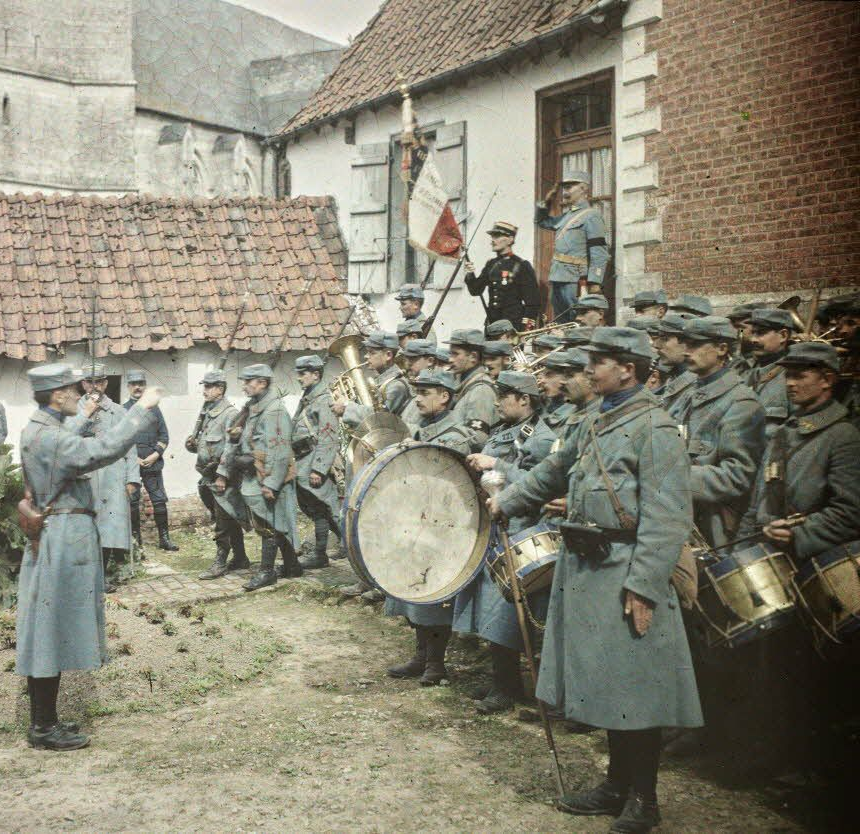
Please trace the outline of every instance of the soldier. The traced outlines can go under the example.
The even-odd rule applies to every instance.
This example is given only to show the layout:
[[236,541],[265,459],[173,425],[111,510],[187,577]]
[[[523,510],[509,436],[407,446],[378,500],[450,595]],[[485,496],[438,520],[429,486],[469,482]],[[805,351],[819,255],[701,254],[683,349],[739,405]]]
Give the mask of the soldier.
[[766,308],[768,305],[764,302],[748,302],[734,307],[728,316],[738,334],[738,349],[732,361],[731,366],[742,380],[745,382],[755,362],[751,338],[752,334],[752,325],[751,318],[753,310]]
[[606,314],[609,305],[605,297],[600,294],[588,294],[577,300],[575,307],[575,321],[582,326],[593,327],[604,326]]
[[412,320],[422,322],[426,321],[426,316],[422,310],[425,298],[424,292],[420,285],[416,284],[408,283],[402,285],[394,298],[399,302],[401,314],[404,320]]
[[695,525],[711,546],[721,546],[733,538],[748,504],[759,461],[764,448],[764,412],[753,393],[729,366],[737,332],[727,318],[709,316],[686,321],[682,340],[685,347],[688,368],[697,378],[691,395],[676,416],[681,425],[692,467],[691,479]]
[[[157,405],[152,411],[156,421],[150,421],[137,439],[137,455],[142,483],[152,503],[154,519],[158,533],[160,550],[175,551],[179,548],[170,540],[167,505],[168,499],[163,480],[164,454],[169,442],[169,435],[165,421],[160,409]],[[122,406],[127,410],[131,409],[146,389],[146,376],[143,371],[135,370],[127,372],[126,379],[129,391],[129,398]],[[139,485],[131,494],[130,501],[132,534],[139,545],[141,542],[140,511],[141,489]]]
[[489,298],[487,305],[485,328],[496,321],[509,321],[518,332],[535,329],[541,307],[541,300],[536,276],[532,265],[526,260],[514,254],[512,250],[518,227],[508,222],[498,221],[487,232],[490,236],[494,257],[485,263],[480,275],[476,275],[473,263],[467,259],[465,263],[465,283],[471,296],[482,296],[484,290],[488,288]]
[[[106,593],[115,592],[118,581],[126,578],[122,573],[132,547],[132,536],[129,499],[140,486],[140,471],[136,449],[129,449],[121,459],[94,471],[90,477],[96,509],[96,521],[102,553]],[[109,398],[106,393],[108,382],[103,364],[93,364],[88,367],[84,378],[90,382],[92,390],[98,393],[98,409],[83,432],[86,437],[100,437],[122,421],[126,414],[125,410]],[[83,414],[87,401],[87,395],[79,400],[79,411]]]
[[682,294],[669,305],[669,311],[674,314],[683,314],[693,316],[708,316],[713,314],[713,309],[711,303],[707,298],[699,296],[687,294]]
[[436,345],[428,340],[416,339],[408,343],[402,352],[406,365],[406,374],[411,386],[412,397],[401,413],[401,418],[408,427],[414,432],[421,420],[421,414],[417,406],[417,400],[414,394],[414,383],[421,371],[434,369],[436,364]]
[[543,408],[541,412],[541,416],[544,422],[554,433],[558,438],[563,435],[568,418],[574,409],[574,405],[567,400],[567,383],[569,376],[577,367],[571,363],[569,355],[565,350],[548,356],[541,364],[537,376],[537,383],[543,398]]
[[[20,573],[16,630],[16,673],[27,677],[31,716],[27,742],[34,748],[61,751],[80,749],[90,742],[74,723],[58,721],[57,697],[62,671],[98,669],[108,658],[104,628],[104,577],[91,481],[85,474],[119,461],[135,444],[137,434],[151,421],[160,396],[156,389],[147,390],[117,424],[96,436],[86,438],[64,427],[64,420],[78,415],[78,374],[66,364],[51,364],[28,370],[28,376],[38,408],[21,435],[22,470],[35,507],[46,515],[38,543],[26,545]],[[90,418],[98,404],[91,399],[84,404],[83,415]]]
[[[399,346],[401,350],[412,340],[417,339],[424,339],[423,334],[423,326],[422,322],[415,319],[410,320],[403,320],[397,324],[396,330]],[[431,331],[427,339],[434,344],[436,339],[435,334]]]
[[683,408],[686,400],[692,393],[692,389],[697,377],[686,368],[686,349],[682,340],[686,322],[691,316],[669,313],[661,320],[657,333],[653,340],[654,346],[667,369],[663,386],[654,392],[664,407],[671,415]]
[[659,326],[661,319],[655,317],[642,315],[638,315],[626,321],[624,326],[644,332],[649,336],[649,341],[653,341],[653,337],[659,333]]
[[234,476],[227,480],[223,491],[217,481],[216,473],[228,442],[228,430],[238,417],[238,410],[226,397],[227,380],[223,370],[214,370],[205,373],[202,381],[204,404],[195,433],[186,440],[186,449],[197,455],[195,468],[201,476],[197,491],[208,496],[214,511],[214,540],[216,544],[216,556],[211,566],[197,576],[201,580],[215,579],[229,572],[249,568],[250,564],[245,551],[243,524],[247,524],[248,512],[239,490],[241,479]]
[[[273,377],[272,369],[266,364],[252,364],[243,368],[239,375],[248,399],[238,418],[240,425],[231,429],[230,441],[218,467],[215,488],[219,493],[226,489],[228,478],[241,474],[241,495],[250,513],[252,525],[262,540],[261,564],[258,573],[242,586],[247,592],[276,584],[275,561],[280,548],[283,560],[282,577],[300,577],[303,571],[296,555],[297,539],[295,463],[291,445],[292,425],[283,402],[271,385]],[[237,442],[232,437],[240,432]]]
[[569,719],[608,730],[609,764],[607,779],[594,789],[563,797],[558,807],[575,815],[614,815],[613,832],[647,832],[659,822],[656,788],[662,727],[695,727],[703,722],[677,595],[669,580],[692,526],[689,462],[675,424],[644,388],[653,356],[645,334],[625,328],[597,328],[586,350],[590,355],[589,373],[602,402],[599,413],[583,421],[565,446],[488,502],[492,516],[516,517],[567,491],[568,521],[560,526],[566,542],[555,570],[536,696],[563,711]]
[[558,349],[563,347],[563,343],[561,337],[550,333],[544,333],[531,340],[531,347],[532,353],[535,358],[540,358],[545,356]]
[[778,361],[786,356],[795,325],[790,313],[786,310],[767,308],[752,311],[751,317],[752,333],[751,340],[756,361],[745,380],[755,393],[764,408],[767,421],[766,433],[768,440],[791,413],[785,382],[785,367]]
[[[458,632],[475,634],[489,641],[493,668],[492,684],[476,691],[477,709],[483,715],[509,710],[522,695],[522,682],[519,670],[519,655],[524,650],[514,605],[505,600],[486,567],[481,574],[455,598],[453,627]],[[467,462],[477,472],[492,470],[503,472],[508,483],[514,483],[548,454],[556,438],[552,430],[544,423],[539,414],[540,392],[533,374],[508,371],[499,375],[497,406],[501,421],[479,454],[470,455]],[[514,533],[536,524],[538,512],[530,512],[512,520],[510,532]],[[536,618],[545,615],[546,593],[536,593],[529,598],[529,606]]]
[[[388,616],[404,616],[415,631],[416,646],[413,658],[400,665],[389,668],[386,673],[393,678],[417,678],[422,686],[438,685],[448,675],[444,662],[447,645],[450,637],[453,607],[451,602],[431,605],[417,605],[386,598],[384,613]],[[414,440],[436,443],[464,454],[469,454],[469,435],[457,422],[450,408],[458,383],[448,371],[422,370],[415,383],[417,407],[421,415],[420,423],[414,434]]]
[[860,294],[850,296],[841,301],[835,315],[836,338],[840,348],[846,352],[841,369],[840,378],[837,382],[834,396],[847,408],[850,421],[860,429]]
[[317,355],[307,355],[296,358],[295,368],[303,393],[292,421],[293,428],[292,445],[297,471],[296,489],[299,508],[314,523],[315,549],[313,558],[299,560],[303,569],[313,569],[328,566],[327,545],[329,530],[340,540],[338,520],[340,515],[340,502],[332,470],[340,445],[336,418],[331,410],[331,393],[322,378],[324,363]]
[[554,253],[549,275],[554,319],[558,324],[572,321],[580,280],[585,278],[587,293],[601,293],[609,257],[604,221],[599,209],[592,207],[588,201],[591,179],[587,172],[572,172],[561,181],[562,214],[556,217],[549,214],[549,205],[556,195],[558,186],[554,186],[546,195],[544,201],[537,203],[535,221],[539,227],[553,231],[555,235]]
[[663,289],[641,291],[636,293],[631,306],[634,310],[635,316],[650,316],[661,320],[668,311],[668,297]]
[[[403,373],[394,361],[398,351],[398,340],[395,334],[382,331],[372,331],[363,343],[369,368],[377,374],[376,383],[379,392],[384,401],[385,409],[391,413],[399,416],[411,398],[411,393]],[[355,428],[368,416],[372,413],[372,408],[361,403],[336,401],[331,404],[332,413],[341,418],[348,427]]]
[[450,352],[447,348],[441,347],[437,347],[436,352],[436,370],[445,370],[450,371]]
[[472,450],[477,451],[482,448],[486,441],[491,427],[496,421],[496,395],[494,383],[483,365],[484,338],[480,331],[472,329],[453,330],[449,341],[450,349],[450,368],[457,376],[459,388],[455,397],[453,411],[458,422],[466,427],[470,433]]
[[[860,539],[860,432],[848,421],[846,408],[832,397],[840,360],[835,348],[827,343],[813,341],[792,345],[784,356],[776,360],[785,370],[787,391],[795,411],[769,440],[758,475],[752,500],[739,531],[741,537],[762,528],[765,536],[779,546],[787,549],[800,563],[842,543]],[[802,525],[791,527],[784,519],[793,513],[803,513],[806,517]]]
[[502,371],[509,369],[513,352],[513,348],[510,342],[499,340],[497,341],[486,341],[484,347],[484,364],[492,380],[495,382]]
[[485,326],[485,336],[487,340],[494,340],[505,341],[514,344],[518,337],[518,333],[511,322],[506,319],[499,319]]

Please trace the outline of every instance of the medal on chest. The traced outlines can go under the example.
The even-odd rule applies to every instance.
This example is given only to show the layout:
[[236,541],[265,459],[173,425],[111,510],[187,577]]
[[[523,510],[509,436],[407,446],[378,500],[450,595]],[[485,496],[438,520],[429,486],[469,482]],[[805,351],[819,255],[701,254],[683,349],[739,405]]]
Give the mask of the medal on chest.
[[501,286],[507,286],[511,281],[511,272],[507,270],[501,270]]

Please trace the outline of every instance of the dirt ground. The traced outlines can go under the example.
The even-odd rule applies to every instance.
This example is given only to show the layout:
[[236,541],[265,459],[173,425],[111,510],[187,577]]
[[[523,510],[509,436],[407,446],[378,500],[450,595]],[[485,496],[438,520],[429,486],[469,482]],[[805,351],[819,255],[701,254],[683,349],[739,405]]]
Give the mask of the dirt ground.
[[[93,737],[90,748],[65,755],[33,751],[25,743],[26,707],[21,680],[12,672],[13,650],[0,649],[0,828],[4,832],[76,831],[217,832],[605,832],[608,818],[573,818],[553,810],[554,785],[539,725],[518,721],[515,715],[477,717],[466,691],[484,676],[488,659],[476,641],[456,640],[450,652],[452,685],[428,689],[384,676],[386,665],[410,656],[412,632],[401,622],[381,617],[377,608],[344,601],[334,590],[316,590],[295,581],[269,593],[193,607],[137,610],[110,607],[107,614],[113,662],[98,672],[64,675],[60,704],[63,718],[79,720]],[[762,786],[740,787],[670,761],[660,770],[661,832],[782,832],[841,829],[800,824],[807,812]],[[607,752],[603,734],[569,735],[558,726],[558,743],[569,789],[594,783],[606,766]]]

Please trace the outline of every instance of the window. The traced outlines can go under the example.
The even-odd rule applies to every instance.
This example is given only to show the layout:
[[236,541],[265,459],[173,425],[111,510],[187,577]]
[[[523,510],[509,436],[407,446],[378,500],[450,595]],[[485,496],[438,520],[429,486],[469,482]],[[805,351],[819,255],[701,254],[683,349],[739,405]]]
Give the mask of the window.
[[558,103],[558,135],[563,136],[601,128],[609,128],[611,121],[611,79],[605,79],[580,87],[560,96]]

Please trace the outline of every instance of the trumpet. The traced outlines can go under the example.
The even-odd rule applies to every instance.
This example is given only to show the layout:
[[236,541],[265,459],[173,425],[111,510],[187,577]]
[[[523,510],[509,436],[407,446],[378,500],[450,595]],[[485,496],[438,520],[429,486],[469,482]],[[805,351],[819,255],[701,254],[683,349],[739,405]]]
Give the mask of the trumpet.
[[564,346],[559,346],[539,357],[534,357],[527,354],[523,351],[519,349],[515,349],[512,354],[511,370],[522,372],[535,373],[535,369],[550,356],[560,351],[564,350]]
[[513,341],[514,346],[517,346],[523,342],[530,341],[543,334],[555,331],[565,331],[569,329],[580,327],[579,323],[575,322],[566,322],[568,323],[553,324],[538,329],[516,332]]

